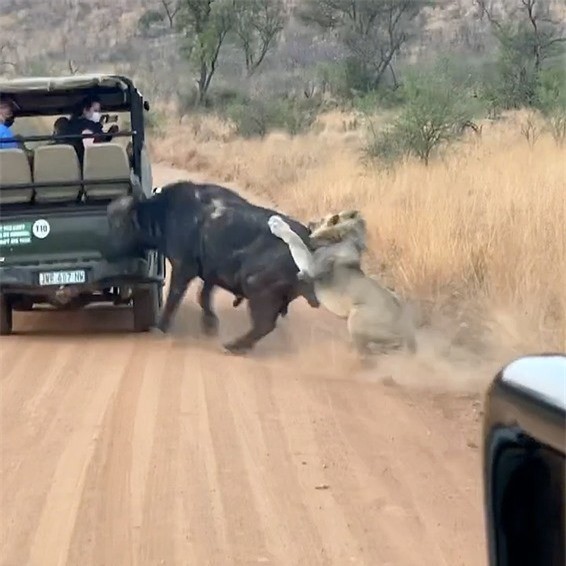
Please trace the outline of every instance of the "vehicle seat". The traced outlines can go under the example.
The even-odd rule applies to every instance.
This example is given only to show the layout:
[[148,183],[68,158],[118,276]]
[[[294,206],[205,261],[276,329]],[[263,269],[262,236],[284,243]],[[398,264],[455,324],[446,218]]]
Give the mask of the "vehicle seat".
[[0,187],[7,185],[28,185],[28,188],[20,188],[5,190],[0,190],[0,205],[30,202],[33,196],[32,177],[30,164],[27,155],[22,149],[14,148],[0,149]]
[[[110,199],[129,194],[131,185],[130,180],[130,170],[128,158],[125,148],[118,143],[99,143],[85,147],[83,177],[85,181],[85,192],[88,199]],[[86,181],[120,180],[119,183],[90,184]]]
[[78,183],[68,186],[40,187],[36,188],[36,202],[49,202],[72,201],[77,200],[81,188],[80,184],[81,174],[79,161],[74,147],[66,144],[39,146],[34,153],[34,183],[59,182],[70,182],[74,181]]

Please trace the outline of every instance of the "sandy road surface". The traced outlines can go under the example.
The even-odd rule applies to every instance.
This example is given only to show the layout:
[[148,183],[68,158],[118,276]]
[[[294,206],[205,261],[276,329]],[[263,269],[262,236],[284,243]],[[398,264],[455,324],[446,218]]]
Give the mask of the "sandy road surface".
[[[238,334],[248,323],[245,306],[233,310],[230,297],[220,292],[215,299],[222,326],[219,340],[201,338],[193,288],[180,311],[172,337],[129,334],[130,312],[105,311],[16,314],[17,335],[2,339],[0,346],[1,413],[1,566],[80,566],[272,564],[285,565],[352,564],[412,566],[485,565],[478,437],[477,407],[469,396],[422,390],[381,381],[384,368],[361,372],[343,342],[343,329],[334,318],[298,299],[291,306],[288,318],[245,359],[220,353],[219,341]],[[171,171],[161,168],[157,182],[171,178]]]

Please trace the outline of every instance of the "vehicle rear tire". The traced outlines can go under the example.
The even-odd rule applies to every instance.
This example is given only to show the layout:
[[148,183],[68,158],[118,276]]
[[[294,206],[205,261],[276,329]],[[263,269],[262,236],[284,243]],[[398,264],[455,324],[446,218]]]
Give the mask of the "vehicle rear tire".
[[133,306],[134,328],[134,332],[147,332],[157,324],[157,320],[159,315],[162,291],[160,286],[154,284],[146,288],[135,288],[133,292]]
[[5,294],[1,293],[0,296],[0,335],[8,335],[12,333],[13,325],[13,311],[11,302],[7,298]]

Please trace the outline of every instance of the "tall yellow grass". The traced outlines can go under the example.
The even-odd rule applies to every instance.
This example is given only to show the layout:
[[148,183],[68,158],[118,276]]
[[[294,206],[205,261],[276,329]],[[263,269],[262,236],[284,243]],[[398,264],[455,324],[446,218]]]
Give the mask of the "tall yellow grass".
[[485,126],[481,140],[472,136],[427,167],[410,159],[391,170],[364,166],[360,159],[360,134],[349,130],[346,117],[335,116],[320,123],[317,132],[294,138],[276,133],[263,140],[238,140],[228,126],[217,121],[182,126],[171,130],[165,139],[153,140],[153,157],[221,181],[228,181],[272,200],[279,208],[306,220],[346,207],[360,209],[367,219],[373,261],[368,266],[403,294],[419,299],[430,316],[441,314],[464,326],[473,325],[482,335],[517,350],[566,350],[566,258],[565,254],[566,186],[566,155],[549,136],[541,136],[532,149],[521,135],[517,117],[511,117],[502,124]]

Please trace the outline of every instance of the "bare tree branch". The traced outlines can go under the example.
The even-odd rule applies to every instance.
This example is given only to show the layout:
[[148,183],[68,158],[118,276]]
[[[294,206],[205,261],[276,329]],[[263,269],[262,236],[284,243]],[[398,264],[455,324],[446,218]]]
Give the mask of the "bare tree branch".
[[288,17],[282,0],[236,0],[235,7],[235,30],[236,43],[243,52],[248,76],[252,75],[258,68],[264,60],[269,50],[275,46],[277,38],[283,29]]
[[380,82],[396,56],[407,42],[413,37],[420,24],[418,17],[426,6],[430,5],[429,0],[306,0],[297,10],[299,18],[306,23],[316,24],[324,29],[336,32],[350,54],[350,58],[359,66],[369,87],[375,88]]
[[161,4],[162,5],[170,27],[173,30],[175,22],[175,18],[180,10],[180,3],[176,0],[160,0]]
[[0,66],[9,66],[13,68],[17,68],[17,64],[13,61],[9,59],[9,55],[8,53],[12,48],[11,44],[7,43],[2,43],[4,44],[0,44]]
[[72,59],[68,59],[67,64],[68,68],[71,75],[74,75],[78,73],[80,69],[80,66],[75,63]]
[[185,55],[196,64],[198,71],[197,84],[200,103],[204,102],[213,77],[216,71],[221,50],[228,34],[233,26],[235,0],[180,0],[179,11],[176,24],[185,38],[183,49]]

